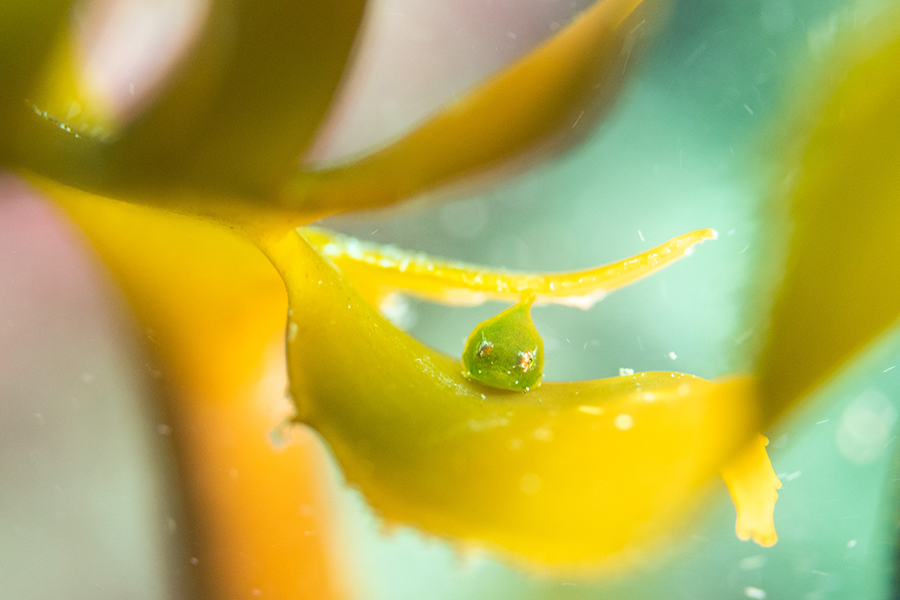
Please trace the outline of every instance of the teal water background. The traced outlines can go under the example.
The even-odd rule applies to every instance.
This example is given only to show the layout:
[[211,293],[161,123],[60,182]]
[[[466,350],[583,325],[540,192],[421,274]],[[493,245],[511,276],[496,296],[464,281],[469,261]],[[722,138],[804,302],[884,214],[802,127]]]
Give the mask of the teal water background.
[[[721,237],[697,248],[693,256],[603,300],[589,311],[556,307],[535,308],[533,317],[546,343],[545,375],[548,380],[593,379],[617,374],[619,368],[683,371],[710,378],[748,370],[765,333],[766,298],[782,256],[778,244],[784,234],[768,207],[770,182],[762,173],[778,170],[775,134],[810,72],[817,70],[836,35],[866,18],[865,6],[836,0],[763,0],[742,1],[676,0],[671,21],[643,58],[613,111],[583,146],[530,171],[466,197],[459,190],[428,195],[409,206],[382,214],[338,218],[329,224],[358,237],[481,264],[532,271],[573,270],[624,258],[692,229],[714,226]],[[723,484],[716,483],[685,536],[632,572],[595,581],[533,575],[485,555],[473,556],[407,528],[385,531],[353,491],[345,495],[349,543],[358,550],[361,597],[382,600],[406,598],[462,599],[753,598],[818,600],[888,598],[896,531],[896,420],[900,393],[900,343],[888,339],[828,388],[816,394],[769,432],[771,459],[784,484],[774,515],[781,541],[770,550],[736,539],[733,529],[734,511]],[[445,352],[458,356],[472,327],[504,308],[496,303],[462,310],[409,301],[409,332]]]

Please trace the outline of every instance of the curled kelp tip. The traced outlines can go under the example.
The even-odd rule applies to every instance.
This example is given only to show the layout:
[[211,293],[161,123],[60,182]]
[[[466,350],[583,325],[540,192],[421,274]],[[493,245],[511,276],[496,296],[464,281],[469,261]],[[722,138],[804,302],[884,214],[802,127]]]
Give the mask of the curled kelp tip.
[[766,450],[768,439],[758,433],[735,458],[721,470],[721,475],[727,486],[736,510],[736,522],[735,529],[737,537],[745,542],[751,539],[762,547],[771,547],[778,541],[774,523],[774,509],[778,496],[777,491],[782,485],[773,469]]
[[710,228],[693,231],[676,237],[665,243],[629,258],[586,270],[560,273],[532,273],[508,271],[434,257],[424,253],[407,251],[392,245],[383,245],[364,241],[320,228],[304,227],[297,230],[304,239],[343,274],[351,280],[365,297],[379,306],[388,295],[398,292],[447,305],[475,305],[491,300],[517,303],[524,292],[534,291],[536,305],[555,304],[588,309],[611,292],[645,277],[691,253],[694,246],[706,240],[716,240],[717,232]]

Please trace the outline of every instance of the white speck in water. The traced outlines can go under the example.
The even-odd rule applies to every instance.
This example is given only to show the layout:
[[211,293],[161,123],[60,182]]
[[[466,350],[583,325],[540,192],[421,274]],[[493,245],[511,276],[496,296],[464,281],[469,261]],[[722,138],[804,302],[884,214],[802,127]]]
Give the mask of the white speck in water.
[[582,110],[579,115],[574,122],[572,126],[573,130],[577,125],[586,112]]
[[296,322],[290,322],[287,329],[288,337],[287,335],[288,342],[293,342],[297,335],[298,330],[298,326]]
[[637,232],[640,240],[645,243],[645,239],[640,229]]
[[829,419],[826,419],[816,422],[816,426],[817,425],[823,424],[829,422]]
[[880,391],[868,390],[859,395],[844,409],[835,433],[835,439],[837,447],[842,456],[852,463],[860,465],[873,463],[883,455],[886,444],[889,440],[897,418],[896,410],[891,403]]
[[544,441],[548,441],[552,440],[553,436],[553,432],[547,424],[533,431],[532,436],[537,440]]
[[135,84],[131,83],[129,85],[129,91],[130,95],[134,95],[135,91],[134,85]]
[[191,557],[189,560],[190,564],[194,565],[198,565],[199,563],[199,559],[196,557]]
[[744,593],[746,597],[751,598],[757,600],[761,600],[766,599],[767,595],[765,591],[755,587],[749,586],[744,588]]
[[251,592],[253,596],[260,596],[262,593],[263,592],[259,589],[253,589]]
[[856,539],[852,539],[847,542],[846,547],[849,549],[853,548],[857,545],[857,541]]
[[379,308],[383,315],[394,325],[402,330],[408,330],[416,325],[418,318],[418,314],[405,296],[398,294],[389,294],[379,303]]
[[894,365],[887,368],[883,371],[885,373],[890,371],[896,368],[896,365]]
[[747,244],[741,251],[740,253],[742,254],[746,252],[749,248],[749,244]]
[[674,351],[670,351],[667,356],[671,359],[673,360],[677,359],[677,355]]
[[795,479],[796,479],[802,475],[802,471],[798,470],[787,475],[784,479],[785,482],[789,482],[794,480]]
[[751,116],[755,114],[753,110],[749,107],[749,105],[745,103],[743,106],[745,109]]
[[73,101],[70,105],[67,114],[67,119],[71,119],[81,113],[82,109],[81,105],[77,102]]
[[592,415],[602,415],[604,411],[600,406],[581,405],[578,409],[580,412]]
[[741,570],[753,570],[758,569],[765,565],[766,561],[766,557],[761,554],[744,558],[737,564]]
[[160,423],[157,427],[157,431],[160,435],[167,436],[171,434],[171,427],[165,424]]
[[632,428],[634,423],[632,416],[626,413],[624,413],[616,416],[614,420],[614,426],[618,429],[622,431],[628,430]]
[[749,328],[735,338],[734,339],[735,345],[742,345],[746,341],[752,336],[754,332],[754,328]]
[[625,376],[632,375],[634,374],[634,370],[632,368],[628,368],[620,367],[619,370],[619,376]]
[[525,473],[520,479],[520,488],[524,494],[532,495],[540,491],[542,484],[540,477],[533,473]]
[[507,31],[507,35],[510,39],[514,40],[517,39],[517,35],[513,32],[511,31]]

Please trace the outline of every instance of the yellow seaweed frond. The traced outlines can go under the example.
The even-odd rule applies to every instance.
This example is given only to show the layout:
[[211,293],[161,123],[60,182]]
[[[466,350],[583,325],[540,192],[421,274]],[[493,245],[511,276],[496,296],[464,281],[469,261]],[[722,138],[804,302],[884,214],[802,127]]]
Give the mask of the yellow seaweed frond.
[[778,497],[777,491],[783,485],[774,472],[766,450],[768,439],[759,433],[737,457],[722,470],[721,475],[727,486],[735,506],[737,514],[735,530],[739,539],[746,541],[751,539],[763,547],[773,546],[777,541],[773,517],[774,506]]
[[717,232],[711,228],[697,230],[676,237],[661,245],[629,258],[586,270],[562,273],[522,273],[439,259],[428,255],[363,241],[320,228],[305,227],[298,230],[308,243],[340,270],[372,303],[379,304],[390,294],[398,292],[449,305],[475,305],[491,300],[518,302],[524,292],[531,290],[536,294],[535,304],[558,304],[588,309],[611,292],[634,282],[689,254],[694,245],[717,237]]

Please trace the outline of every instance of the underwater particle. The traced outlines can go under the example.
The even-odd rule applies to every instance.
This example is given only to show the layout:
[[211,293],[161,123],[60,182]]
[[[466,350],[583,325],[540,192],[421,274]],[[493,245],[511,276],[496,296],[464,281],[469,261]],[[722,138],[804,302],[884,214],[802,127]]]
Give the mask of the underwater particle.
[[619,376],[624,376],[633,375],[634,373],[634,369],[630,368],[619,368]]
[[766,592],[762,589],[750,586],[744,587],[744,593],[746,597],[757,600],[764,600],[767,596]]
[[513,391],[527,391],[538,386],[542,378],[544,349],[542,340],[529,314],[536,295],[529,293],[518,304],[479,324],[468,338],[462,357],[465,377],[492,387]]
[[744,558],[738,562],[738,567],[742,570],[753,570],[761,568],[766,564],[766,557],[760,554]]
[[853,464],[862,465],[870,464],[878,460],[885,452],[897,419],[897,413],[889,399],[878,390],[868,390],[857,397],[844,409],[835,433],[835,440],[838,450],[843,457]]
[[535,439],[541,441],[550,441],[553,439],[553,435],[552,431],[548,425],[545,425],[533,431],[532,436]]
[[634,423],[633,417],[628,414],[624,413],[616,416],[614,420],[614,426],[621,431],[625,431],[630,429],[633,427]]
[[667,356],[671,359],[673,360],[677,359],[677,355],[674,351],[670,351]]

